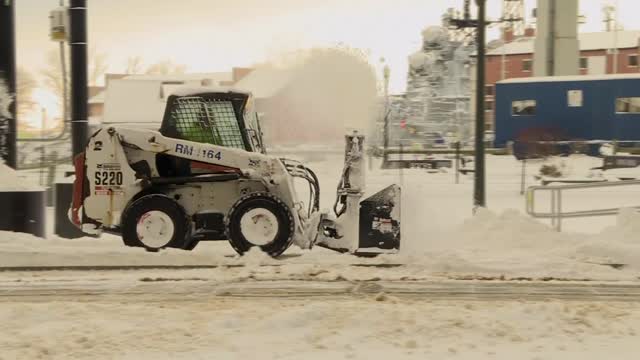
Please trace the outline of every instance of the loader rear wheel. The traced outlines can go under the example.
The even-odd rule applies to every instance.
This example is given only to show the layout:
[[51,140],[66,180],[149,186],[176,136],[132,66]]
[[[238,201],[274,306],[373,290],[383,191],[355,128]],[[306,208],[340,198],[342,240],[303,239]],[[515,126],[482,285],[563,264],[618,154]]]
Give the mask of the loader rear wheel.
[[168,247],[183,247],[191,233],[191,223],[184,210],[179,204],[169,197],[156,194],[141,197],[128,206],[122,216],[122,235],[125,246],[142,247],[149,251],[156,251]]
[[277,257],[289,248],[293,240],[295,222],[288,206],[278,198],[268,193],[258,192],[243,197],[236,202],[229,212],[225,220],[227,236],[232,247],[241,255],[245,253],[254,247],[258,247],[263,251],[273,257]]

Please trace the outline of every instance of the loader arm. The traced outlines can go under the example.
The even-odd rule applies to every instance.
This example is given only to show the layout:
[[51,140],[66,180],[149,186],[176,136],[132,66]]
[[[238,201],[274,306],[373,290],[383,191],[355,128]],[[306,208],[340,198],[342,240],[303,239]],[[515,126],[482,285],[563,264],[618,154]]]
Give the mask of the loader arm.
[[276,175],[270,171],[270,167],[276,166],[279,160],[262,154],[239,149],[167,137],[156,131],[126,128],[117,128],[119,140],[124,146],[132,147],[147,152],[162,154],[223,167],[240,170],[245,176],[249,176],[258,171],[261,176]]

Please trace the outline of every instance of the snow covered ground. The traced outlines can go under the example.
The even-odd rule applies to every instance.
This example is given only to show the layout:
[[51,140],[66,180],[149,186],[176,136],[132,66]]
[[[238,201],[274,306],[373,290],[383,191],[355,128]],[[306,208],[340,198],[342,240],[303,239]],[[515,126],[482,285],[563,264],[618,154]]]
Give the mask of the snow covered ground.
[[406,300],[385,296],[358,298],[290,299],[276,298],[228,298],[213,297],[139,302],[134,300],[26,302],[0,303],[0,357],[4,359],[243,359],[503,359],[564,359],[597,360],[608,358],[637,359],[637,339],[640,332],[640,305],[636,303],[563,302],[559,301],[536,302],[514,301],[507,302]]
[[[566,220],[564,233],[557,233],[546,224],[523,215],[524,197],[520,195],[520,164],[511,157],[488,157],[488,210],[482,210],[472,217],[472,178],[463,176],[460,184],[454,184],[454,176],[451,172],[429,173],[423,170],[395,171],[373,170],[368,178],[371,193],[395,181],[403,186],[401,254],[369,259],[361,259],[321,249],[306,251],[292,248],[280,260],[273,260],[259,254],[239,259],[226,243],[202,243],[192,252],[169,250],[154,254],[138,249],[124,247],[118,237],[105,235],[100,239],[61,240],[52,236],[46,240],[33,238],[28,235],[5,233],[0,238],[0,265],[5,266],[141,265],[227,265],[251,261],[263,263],[275,262],[284,266],[275,277],[296,276],[322,269],[324,277],[403,279],[460,278],[466,277],[545,278],[637,281],[640,275],[640,244],[636,235],[640,230],[640,215],[630,210],[613,217]],[[607,191],[569,195],[565,201],[566,207],[628,206],[635,205],[637,189],[622,188]],[[331,204],[342,163],[337,155],[323,161],[310,163],[319,174],[322,184],[322,204]],[[576,157],[568,161],[555,159],[550,162],[566,162],[558,165],[566,175],[584,176],[593,167],[598,166],[600,160],[586,157]],[[372,276],[370,270],[353,271],[351,263],[371,263],[404,264],[400,267],[387,268]],[[543,162],[529,162],[529,185],[535,184],[534,176]],[[224,272],[225,276],[234,276],[232,272]],[[622,265],[618,269],[607,265]]]
[[18,172],[7,166],[0,160],[0,191],[41,191],[44,189],[37,185],[37,181],[33,179],[33,175],[22,172]]
[[[361,283],[422,281],[437,282],[463,279],[538,280],[612,282],[619,284],[640,284],[640,214],[625,210],[619,216],[566,221],[564,233],[557,233],[546,224],[523,215],[524,199],[520,194],[520,163],[509,157],[488,157],[488,209],[472,216],[472,178],[463,176],[460,184],[455,184],[453,172],[427,173],[423,170],[372,172],[369,178],[371,192],[396,181],[403,186],[403,240],[401,254],[366,260],[317,248],[310,251],[292,249],[276,261],[256,251],[238,258],[226,243],[203,243],[192,252],[170,250],[153,253],[125,247],[117,237],[106,235],[99,239],[39,239],[24,234],[0,233],[0,266],[204,265],[217,267],[172,275],[170,270],[162,270],[166,281],[147,284],[156,291],[146,297],[109,296],[109,286],[104,297],[64,296],[49,298],[35,290],[32,298],[13,297],[8,289],[50,284],[53,289],[72,289],[79,284],[60,272],[0,272],[0,323],[0,359],[212,359],[262,358],[273,359],[422,359],[426,358],[479,359],[635,359],[640,325],[640,304],[636,302],[513,299],[496,301],[443,300],[364,295],[293,298],[278,296],[231,297],[213,293],[179,297],[166,297],[158,294],[174,280],[197,282],[201,279],[221,283],[289,281]],[[567,207],[634,206],[636,190],[627,188],[567,196]],[[330,205],[342,163],[339,155],[309,164],[319,173],[323,187],[322,204]],[[99,286],[105,277],[120,284],[145,278],[156,279],[157,270],[82,273],[81,284]],[[598,159],[579,157],[564,162],[563,174],[583,178],[590,168],[601,165]],[[530,162],[527,169],[529,186],[543,162]]]

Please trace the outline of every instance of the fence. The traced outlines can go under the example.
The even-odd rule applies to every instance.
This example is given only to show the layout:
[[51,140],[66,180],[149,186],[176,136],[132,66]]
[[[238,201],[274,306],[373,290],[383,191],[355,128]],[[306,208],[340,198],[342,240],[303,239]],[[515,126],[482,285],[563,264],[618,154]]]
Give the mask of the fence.
[[[626,181],[604,182],[585,184],[560,185],[550,186],[537,186],[529,187],[526,194],[526,210],[529,215],[535,218],[550,219],[554,228],[558,231],[562,231],[562,219],[617,215],[622,207],[595,209],[590,210],[572,211],[563,212],[563,191],[578,190],[627,187],[630,186],[640,186],[640,180],[632,180]],[[550,212],[540,212],[536,211],[536,194],[546,192],[550,193],[551,202],[550,205]],[[640,206],[626,206],[623,208],[635,208],[640,209]]]

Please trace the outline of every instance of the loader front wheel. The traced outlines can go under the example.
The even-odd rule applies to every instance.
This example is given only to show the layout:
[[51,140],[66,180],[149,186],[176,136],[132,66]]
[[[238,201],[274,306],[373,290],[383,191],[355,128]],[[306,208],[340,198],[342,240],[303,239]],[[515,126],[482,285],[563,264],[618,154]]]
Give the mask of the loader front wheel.
[[183,208],[171,198],[158,194],[154,194],[141,197],[128,206],[122,216],[122,235],[124,243],[128,246],[142,247],[149,251],[156,251],[168,247],[181,247],[186,243],[191,232],[190,222]]
[[268,193],[258,192],[243,197],[234,204],[226,218],[226,226],[227,236],[232,247],[241,255],[245,253],[254,247],[258,247],[263,251],[273,257],[277,257],[289,248],[293,240],[295,222],[287,205],[276,197]]

